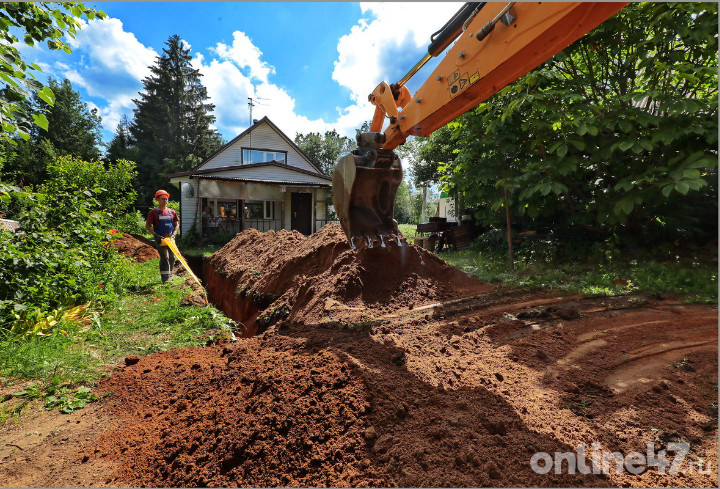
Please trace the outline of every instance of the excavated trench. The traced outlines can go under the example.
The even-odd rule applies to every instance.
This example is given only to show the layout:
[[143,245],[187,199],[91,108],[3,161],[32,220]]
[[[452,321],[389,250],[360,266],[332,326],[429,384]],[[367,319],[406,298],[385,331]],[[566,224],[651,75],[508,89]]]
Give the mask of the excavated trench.
[[282,319],[308,325],[332,322],[349,325],[371,322],[383,315],[404,308],[490,291],[494,286],[473,280],[457,269],[448,265],[429,252],[411,245],[364,248],[355,251],[351,250],[340,226],[327,226],[310,237],[287,231],[261,233],[254,230],[246,230],[208,258],[194,257],[188,262],[193,271],[202,281],[208,295],[208,300],[242,327],[236,334],[251,338]]
[[270,324],[263,324],[261,328],[257,322],[258,317],[269,305],[266,298],[264,302],[262,297],[257,295],[238,293],[240,279],[227,277],[218,272],[208,258],[193,256],[186,259],[194,274],[200,279],[207,294],[208,301],[227,316],[241,325],[236,334],[243,337],[251,337],[263,331]]

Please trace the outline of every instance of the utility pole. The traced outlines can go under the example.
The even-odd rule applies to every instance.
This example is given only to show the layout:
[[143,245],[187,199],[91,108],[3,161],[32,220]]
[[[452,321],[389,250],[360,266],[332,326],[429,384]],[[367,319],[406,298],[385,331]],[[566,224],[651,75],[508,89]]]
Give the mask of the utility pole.
[[249,114],[250,126],[253,124],[252,112],[252,108],[256,105],[253,103],[253,99],[250,97],[248,97]]

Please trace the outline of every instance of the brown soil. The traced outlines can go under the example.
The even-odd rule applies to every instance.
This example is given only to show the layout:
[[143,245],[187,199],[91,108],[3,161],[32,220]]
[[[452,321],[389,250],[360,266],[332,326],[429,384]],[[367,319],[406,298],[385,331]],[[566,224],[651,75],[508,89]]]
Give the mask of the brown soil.
[[124,233],[112,232],[115,230],[111,230],[111,234],[118,236],[112,241],[112,245],[124,256],[130,258],[139,263],[155,258],[159,258],[158,252],[151,241],[139,235]]
[[[220,301],[235,301],[235,314],[263,334],[233,342],[149,355],[119,367],[97,390],[113,393],[89,415],[103,423],[69,423],[64,441],[46,435],[42,450],[11,450],[7,445],[22,445],[25,427],[5,426],[0,431],[6,452],[0,451],[0,486],[402,486],[616,486],[717,487],[717,401],[717,308],[634,296],[594,298],[505,290],[473,280],[415,246],[349,250],[338,227],[327,227],[309,239],[295,233],[244,232],[212,257],[204,275],[208,286],[233,283],[244,292],[226,291]],[[529,461],[535,452],[574,452],[580,443],[604,452],[646,452],[646,443],[654,441],[656,451],[680,441],[690,443],[690,452],[678,475],[662,474],[652,467],[641,474],[602,474],[534,473]],[[707,472],[701,474],[696,464],[702,460]]]

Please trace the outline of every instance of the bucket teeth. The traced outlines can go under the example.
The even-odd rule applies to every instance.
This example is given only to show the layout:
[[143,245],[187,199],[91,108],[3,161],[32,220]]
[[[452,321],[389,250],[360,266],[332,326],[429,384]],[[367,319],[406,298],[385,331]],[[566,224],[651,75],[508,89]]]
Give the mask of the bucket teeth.
[[[366,241],[367,245],[367,248],[373,248],[377,247],[378,241],[381,248],[387,248],[393,244],[401,247],[406,245],[406,240],[398,235],[396,234],[378,234],[377,236],[359,235],[350,237],[349,242],[352,250],[356,250],[363,246]],[[358,242],[356,245],[356,239]]]

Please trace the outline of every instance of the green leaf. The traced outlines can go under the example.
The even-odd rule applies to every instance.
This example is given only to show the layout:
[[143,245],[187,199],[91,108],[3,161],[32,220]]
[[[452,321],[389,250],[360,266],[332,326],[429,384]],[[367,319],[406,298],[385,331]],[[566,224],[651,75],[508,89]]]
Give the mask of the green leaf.
[[45,115],[41,113],[35,113],[37,114],[33,114],[33,117],[34,123],[46,131],[48,130],[48,121]]
[[584,150],[586,146],[584,142],[580,140],[574,139],[567,141],[574,146],[578,151],[582,151]]
[[562,144],[558,149],[557,151],[557,155],[561,158],[562,158],[567,154],[568,148],[566,144]]
[[640,140],[639,143],[644,149],[648,151],[652,151],[653,150],[653,146],[649,140],[644,138]]
[[614,190],[617,191],[621,190],[626,191],[630,190],[634,188],[634,184],[630,181],[626,179],[619,181],[614,187]]
[[16,81],[4,72],[0,72],[0,78],[2,78],[5,82],[14,87],[17,87],[18,85]]
[[55,100],[55,95],[52,90],[48,87],[46,85],[43,89],[37,92],[39,97],[48,104],[52,106],[54,106]]
[[622,213],[629,215],[633,210],[635,205],[633,199],[626,197],[616,203],[614,209],[614,213],[618,215]]
[[683,195],[687,194],[687,193],[690,189],[690,187],[688,183],[684,181],[680,181],[676,183],[674,187],[677,191]]
[[40,90],[44,87],[43,84],[31,78],[27,78],[23,80],[23,84],[29,89],[37,91]]
[[592,125],[587,127],[587,132],[592,136],[597,136],[598,132],[599,132],[597,127]]
[[626,151],[631,148],[634,144],[634,142],[630,140],[626,140],[621,142],[620,142],[618,146],[622,151]]
[[544,183],[540,188],[541,195],[545,196],[546,195],[552,190],[552,185],[549,183]]

